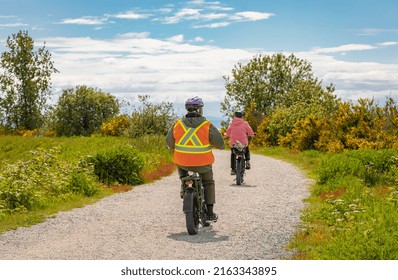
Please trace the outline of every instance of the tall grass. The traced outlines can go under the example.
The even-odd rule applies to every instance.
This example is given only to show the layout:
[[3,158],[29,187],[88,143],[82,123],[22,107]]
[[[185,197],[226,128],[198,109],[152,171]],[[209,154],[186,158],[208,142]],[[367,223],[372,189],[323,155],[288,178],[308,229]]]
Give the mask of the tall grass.
[[398,260],[398,150],[354,150],[336,154],[311,151],[296,153],[282,149],[269,149],[262,149],[261,153],[284,159],[297,165],[308,174],[312,174],[315,181],[311,188],[311,196],[306,200],[307,206],[302,215],[302,226],[290,244],[290,248],[298,251],[294,258],[299,259],[355,260]]

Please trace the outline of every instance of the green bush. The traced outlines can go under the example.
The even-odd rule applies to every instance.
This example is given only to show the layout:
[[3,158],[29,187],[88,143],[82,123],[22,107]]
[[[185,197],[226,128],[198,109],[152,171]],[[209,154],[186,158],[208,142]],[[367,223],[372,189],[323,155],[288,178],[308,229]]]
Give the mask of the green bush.
[[82,194],[89,197],[99,193],[100,190],[97,185],[96,182],[91,179],[90,176],[85,173],[79,172],[73,172],[70,176],[68,186],[69,188],[73,193]]
[[98,177],[100,181],[108,185],[117,184],[137,185],[142,183],[141,173],[144,166],[144,163],[137,150],[129,145],[113,148],[99,153],[87,160],[94,165],[94,172]]
[[97,184],[88,165],[83,165],[79,163],[72,164],[58,159],[59,151],[58,147],[48,150],[40,149],[31,152],[34,156],[29,160],[24,161],[20,160],[11,164],[5,164],[0,171],[0,212],[20,212],[45,207],[46,203],[55,199],[64,197],[65,199],[72,192],[90,196],[95,193],[98,188]]
[[322,161],[321,165],[319,166],[317,170],[319,177],[319,184],[323,184],[334,179],[338,177],[343,177],[348,175],[352,175],[357,176],[361,171],[362,165],[360,159],[350,158],[345,155],[347,154],[330,154],[329,157],[325,157]]
[[31,171],[26,169],[26,165],[22,162],[18,162],[17,164],[6,166],[6,170],[0,174],[0,210],[6,212],[13,212],[24,211],[30,209],[39,202],[41,197],[40,190],[36,190],[37,183],[33,182],[30,177],[32,173]]
[[321,165],[318,169],[319,179],[319,183],[322,184],[339,177],[343,177],[348,175],[352,175],[363,181],[367,186],[373,186],[384,183],[394,183],[397,178],[398,151],[394,150],[352,150],[344,153],[336,154],[329,154],[329,156],[324,159]]

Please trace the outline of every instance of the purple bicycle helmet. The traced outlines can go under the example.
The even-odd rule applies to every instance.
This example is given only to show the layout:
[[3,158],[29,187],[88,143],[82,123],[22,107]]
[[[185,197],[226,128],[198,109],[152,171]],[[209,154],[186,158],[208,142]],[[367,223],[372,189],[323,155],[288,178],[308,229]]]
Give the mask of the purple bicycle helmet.
[[203,107],[204,105],[203,100],[199,97],[195,96],[195,97],[190,98],[186,100],[185,105],[185,107],[188,111],[193,110],[197,110]]

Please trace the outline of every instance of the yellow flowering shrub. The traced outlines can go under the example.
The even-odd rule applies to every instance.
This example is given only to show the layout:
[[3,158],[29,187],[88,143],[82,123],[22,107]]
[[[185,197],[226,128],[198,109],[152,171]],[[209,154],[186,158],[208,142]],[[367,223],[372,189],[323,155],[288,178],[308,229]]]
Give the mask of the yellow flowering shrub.
[[119,116],[112,119],[108,121],[103,123],[100,128],[99,133],[103,136],[119,136],[123,135],[124,131],[129,127],[129,121],[127,117],[127,116],[122,115],[124,116]]
[[252,144],[255,146],[261,147],[262,146],[268,146],[271,144],[269,140],[270,136],[268,129],[268,127],[270,119],[269,117],[265,117],[257,128],[256,135],[251,141],[251,145]]
[[322,125],[322,121],[318,120],[317,116],[313,115],[314,114],[310,114],[304,119],[300,120],[296,122],[292,131],[285,136],[279,136],[279,145],[292,148],[292,149],[302,151],[304,150],[315,149],[315,145],[319,138],[319,133]]
[[21,130],[17,130],[16,133],[17,135],[25,137],[30,137],[37,136],[38,134],[38,129],[29,130],[25,129],[19,129]]
[[56,134],[55,130],[45,130],[44,132],[44,136],[49,137],[55,137],[56,135]]

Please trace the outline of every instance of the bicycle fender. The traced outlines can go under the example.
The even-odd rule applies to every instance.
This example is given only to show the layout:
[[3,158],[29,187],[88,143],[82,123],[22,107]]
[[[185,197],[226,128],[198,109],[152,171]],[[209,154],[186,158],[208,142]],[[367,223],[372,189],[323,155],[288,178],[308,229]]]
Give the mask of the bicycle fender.
[[190,191],[185,193],[183,203],[183,209],[184,213],[193,212],[193,207],[195,195],[196,194],[192,191]]

